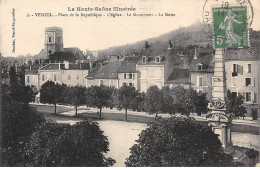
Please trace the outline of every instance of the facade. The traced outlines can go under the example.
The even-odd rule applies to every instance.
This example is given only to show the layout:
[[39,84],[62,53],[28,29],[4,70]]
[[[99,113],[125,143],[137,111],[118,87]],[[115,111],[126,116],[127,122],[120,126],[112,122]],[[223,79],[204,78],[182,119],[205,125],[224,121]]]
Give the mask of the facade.
[[63,62],[65,63],[52,63],[45,66],[36,70],[29,71],[25,73],[25,84],[27,85],[34,86],[39,90],[43,84],[47,82],[48,81],[52,81],[59,84],[65,84],[68,86],[85,86],[86,82],[85,81],[85,77],[88,75],[90,67],[89,68],[90,64],[88,63],[69,64],[68,62]]
[[163,49],[155,45],[150,46],[146,40],[145,44],[144,48],[143,48],[136,66],[137,73],[138,79],[138,90],[143,91],[141,92],[146,92],[149,87],[155,85],[159,87],[157,88],[161,88],[167,84],[167,82],[175,69],[181,68],[183,69],[187,69],[189,68],[188,63],[188,56],[184,56],[178,48],[172,46],[171,41],[169,41],[168,48]]
[[138,80],[136,68],[136,64],[138,57],[130,57],[129,60],[125,60],[124,63],[123,61],[118,71],[119,88],[124,85],[131,86],[135,87],[135,89],[138,89]]
[[196,48],[195,51],[194,57],[191,63],[190,72],[190,87],[200,93],[207,93],[207,99],[210,100],[211,100],[212,96],[212,80],[214,73],[214,50],[211,48]]
[[39,85],[37,84],[39,83],[38,78],[38,70],[36,69],[32,70],[30,70],[25,73],[25,84],[30,86],[30,87],[34,86],[34,87],[38,88]]
[[98,86],[103,85],[111,87],[119,88],[118,71],[122,63],[122,61],[115,61],[113,62],[109,62],[109,63],[104,65],[100,64],[97,64],[90,73],[86,77],[86,87],[94,86]]
[[226,81],[227,87],[233,94],[238,95],[243,95],[244,99],[244,107],[246,108],[247,112],[246,116],[256,119],[260,118],[259,105],[259,87],[260,89],[259,83],[260,59],[258,55],[257,57],[256,49],[250,48],[248,49],[230,50],[226,51],[225,57],[226,57],[225,67],[226,75]]
[[44,52],[48,54],[54,54],[54,52],[62,52],[63,50],[63,29],[58,27],[48,27],[46,28],[45,29],[45,39]]

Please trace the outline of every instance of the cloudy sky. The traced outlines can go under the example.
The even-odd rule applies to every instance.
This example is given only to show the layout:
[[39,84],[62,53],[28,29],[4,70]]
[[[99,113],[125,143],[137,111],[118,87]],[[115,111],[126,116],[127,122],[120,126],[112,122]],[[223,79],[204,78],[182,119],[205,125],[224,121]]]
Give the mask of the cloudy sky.
[[[25,55],[29,53],[33,55],[39,53],[44,47],[44,31],[45,27],[56,26],[63,28],[64,47],[78,47],[83,51],[87,49],[92,50],[104,49],[109,47],[131,43],[160,35],[179,28],[180,26],[184,27],[203,20],[202,17],[203,6],[206,0],[118,0],[32,0],[0,0],[0,50],[3,56],[12,56]],[[68,14],[73,13],[95,13],[92,11],[68,11],[68,8],[75,8],[78,7],[86,8],[105,7],[131,7],[136,8],[136,11],[130,11],[127,13],[146,13],[153,14],[153,17],[127,17],[125,12],[117,12],[125,16],[115,18],[111,17],[103,16],[99,18],[71,17],[36,17],[34,13],[52,13],[52,15],[58,15],[58,13]],[[254,18],[260,18],[259,12],[260,0],[250,0],[254,10]],[[13,17],[12,12],[14,8],[15,12],[15,37],[12,38],[13,28],[12,30]],[[259,21],[255,19],[251,27],[256,30],[260,29]],[[171,13],[176,16],[168,16],[158,17],[159,13]],[[97,13],[104,15],[111,12],[95,11]],[[12,53],[13,46],[12,43],[15,38],[15,53]],[[220,3],[220,0],[207,0],[214,1]],[[27,14],[34,16],[27,17]]]

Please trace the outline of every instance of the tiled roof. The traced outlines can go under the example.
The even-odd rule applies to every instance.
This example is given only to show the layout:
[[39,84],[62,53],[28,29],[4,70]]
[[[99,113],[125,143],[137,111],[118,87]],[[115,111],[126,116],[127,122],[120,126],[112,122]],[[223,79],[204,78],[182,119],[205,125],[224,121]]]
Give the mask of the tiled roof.
[[44,52],[44,49],[42,49],[39,54],[38,57],[37,55],[35,59],[48,59],[48,56],[46,52]]
[[98,71],[93,77],[93,78],[98,79],[117,79],[118,77],[118,70],[120,67],[122,63],[122,61],[114,61],[100,67]]
[[139,57],[128,56],[124,58],[124,61],[137,63],[137,62],[139,58]]
[[260,50],[259,46],[257,47],[246,48],[240,49],[229,49],[226,51],[225,51],[224,55],[226,60],[238,60],[243,61],[256,60],[260,60]]
[[59,63],[52,63],[50,64],[49,64],[39,69],[40,70],[58,70],[59,68]]
[[174,69],[172,73],[169,77],[166,83],[166,84],[173,83],[178,83],[183,84],[188,83],[189,79],[189,70],[187,69]]
[[200,48],[199,47],[198,52],[197,59],[194,59],[192,60],[190,70],[193,71],[198,71],[197,69],[198,65],[198,64],[202,64],[202,70],[199,71],[209,72],[212,72],[214,68],[214,49],[210,48],[202,48],[204,47]]
[[[157,45],[152,45],[147,48],[143,48],[141,52],[140,56],[138,60],[138,64],[158,64],[156,65],[164,64],[166,57],[167,53],[167,49],[164,49]],[[164,56],[164,60],[163,58],[162,62],[158,63],[155,61],[155,57],[157,56]],[[142,57],[144,56],[149,57],[147,62],[145,63],[142,62]]]
[[76,47],[71,47],[73,48],[64,48],[64,52],[66,53],[70,53],[71,54],[75,57],[77,58],[75,59],[82,60],[86,58],[80,49]]
[[90,68],[90,64],[88,63],[76,63],[78,64],[74,63],[76,64],[72,63],[74,64],[69,64],[69,70],[89,70]]
[[87,78],[93,78],[97,73],[102,65],[101,63],[97,63],[91,71],[86,77]]
[[[86,59],[86,58],[80,49],[76,47],[71,47],[73,48],[62,48],[65,50],[62,52],[67,53],[69,53],[70,54],[78,60],[82,60]],[[39,54],[35,59],[48,59],[48,54],[43,50],[45,49],[42,49]]]
[[26,71],[26,73],[24,74],[29,75],[37,75],[38,73],[38,69],[35,69],[31,70]]
[[118,68],[118,73],[135,73],[136,71],[136,63],[132,62],[127,62],[126,61],[122,62],[122,63],[119,69]]

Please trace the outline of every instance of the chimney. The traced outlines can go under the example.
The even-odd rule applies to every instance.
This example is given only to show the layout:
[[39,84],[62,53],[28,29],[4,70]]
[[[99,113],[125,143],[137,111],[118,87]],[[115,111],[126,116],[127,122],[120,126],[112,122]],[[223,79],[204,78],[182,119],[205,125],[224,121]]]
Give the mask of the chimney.
[[148,41],[145,41],[145,46],[144,47],[145,49],[149,47]]
[[67,69],[68,71],[69,67],[69,61],[64,61],[63,63],[65,67],[65,69]]
[[89,62],[89,69],[92,70],[93,68],[93,63],[91,62]]
[[172,48],[172,44],[170,39],[168,45],[168,49],[171,49]]
[[197,48],[195,46],[195,50],[194,59],[197,59]]

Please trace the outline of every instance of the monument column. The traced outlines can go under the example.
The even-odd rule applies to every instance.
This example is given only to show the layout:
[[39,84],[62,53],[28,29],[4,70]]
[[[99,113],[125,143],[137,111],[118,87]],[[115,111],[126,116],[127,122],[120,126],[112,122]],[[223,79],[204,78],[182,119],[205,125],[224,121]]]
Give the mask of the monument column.
[[214,71],[214,75],[212,79],[212,88],[213,86],[212,95],[212,99],[208,107],[210,109],[211,113],[209,117],[206,119],[209,121],[209,125],[211,126],[214,133],[218,134],[223,147],[227,153],[232,153],[233,149],[231,139],[231,131],[230,129],[232,122],[230,115],[226,113],[226,107],[225,103],[226,97],[226,88],[225,67],[225,63],[223,55],[224,51],[225,50],[217,48],[215,51],[215,55],[214,58],[215,62]]

